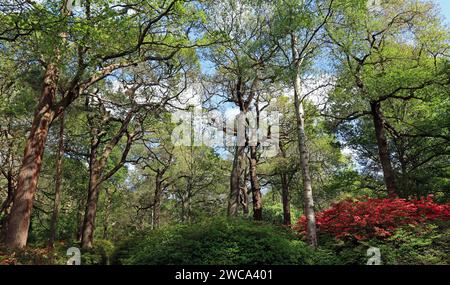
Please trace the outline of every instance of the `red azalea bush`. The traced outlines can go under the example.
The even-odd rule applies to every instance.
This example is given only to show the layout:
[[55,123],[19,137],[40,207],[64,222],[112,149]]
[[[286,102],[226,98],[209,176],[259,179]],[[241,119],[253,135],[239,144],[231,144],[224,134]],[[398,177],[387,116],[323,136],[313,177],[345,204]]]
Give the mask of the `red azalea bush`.
[[[450,217],[450,203],[444,204],[439,204],[435,203],[431,195],[426,198],[417,199],[387,198],[382,199],[370,198],[364,201],[353,201],[349,199],[332,204],[331,208],[316,214],[317,229],[319,233],[326,233],[334,235],[338,239],[353,237],[358,240],[370,239],[374,237],[381,238],[385,238],[391,236],[398,227],[405,225],[415,225],[429,221],[438,220],[448,220]],[[306,233],[306,219],[303,215],[297,223],[294,228],[302,234]]]

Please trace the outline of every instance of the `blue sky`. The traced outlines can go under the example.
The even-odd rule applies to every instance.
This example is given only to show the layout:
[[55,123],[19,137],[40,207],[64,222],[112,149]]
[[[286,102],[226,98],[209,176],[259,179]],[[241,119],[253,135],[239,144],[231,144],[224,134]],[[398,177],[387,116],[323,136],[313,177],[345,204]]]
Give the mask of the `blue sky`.
[[450,24],[450,0],[434,0],[434,2],[438,3],[441,9],[441,13],[446,19],[446,23],[449,24]]

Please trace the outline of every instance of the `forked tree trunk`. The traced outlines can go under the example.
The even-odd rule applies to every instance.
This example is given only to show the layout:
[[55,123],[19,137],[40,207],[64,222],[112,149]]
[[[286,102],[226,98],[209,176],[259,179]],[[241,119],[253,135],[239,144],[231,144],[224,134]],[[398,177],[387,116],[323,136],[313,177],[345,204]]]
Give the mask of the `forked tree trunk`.
[[250,160],[249,158],[250,164],[250,178],[252,194],[253,206],[253,216],[254,220],[262,220],[262,198],[260,186],[258,178],[256,171],[257,165],[257,153],[256,146],[251,146],[250,149]]
[[379,156],[382,168],[385,183],[389,196],[394,196],[397,194],[394,171],[393,171],[389,154],[388,144],[385,132],[384,119],[380,108],[381,108],[380,102],[371,102],[370,106],[374,124],[376,138]]
[[58,152],[56,162],[55,185],[55,193],[54,202],[51,220],[50,227],[50,234],[48,243],[48,247],[53,248],[54,242],[56,238],[57,227],[57,223],[60,205],[61,196],[62,174],[62,167],[64,152],[64,113],[61,113],[60,118],[59,140],[58,145]]
[[95,220],[97,209],[97,205],[99,197],[101,172],[102,167],[99,163],[97,159],[98,135],[98,128],[91,128],[91,147],[89,161],[89,177],[88,194],[84,217],[82,230],[81,245],[84,249],[92,248],[93,244],[93,235],[95,227]]
[[297,45],[295,36],[292,36],[292,52],[294,60],[294,68],[295,72],[294,85],[294,94],[295,112],[297,124],[298,145],[300,156],[300,164],[303,181],[304,211],[307,221],[307,235],[310,246],[316,249],[317,245],[316,224],[315,218],[314,205],[312,187],[312,183],[309,171],[309,152],[306,144],[307,138],[305,132],[305,125],[304,118],[305,116],[303,106],[301,99],[301,83],[300,72],[301,62],[296,46]]
[[26,245],[28,236],[28,230],[30,223],[31,213],[41,167],[45,144],[47,137],[49,128],[55,114],[52,108],[57,90],[58,72],[58,67],[54,64],[49,64],[45,73],[41,97],[36,110],[29,135],[26,142],[23,160],[18,175],[17,188],[14,195],[13,204],[9,218],[5,242],[8,248],[21,248]]
[[[132,117],[132,112],[128,113],[126,118],[123,122],[118,134],[117,134],[112,138],[106,144],[102,152],[99,153],[99,148],[101,143],[100,138],[100,128],[93,122],[94,118],[93,112],[88,112],[88,123],[90,127],[90,133],[91,139],[90,144],[89,167],[89,177],[88,194],[83,223],[82,231],[81,246],[85,249],[92,248],[93,244],[93,239],[95,227],[95,222],[100,189],[101,189],[101,184],[104,180],[104,170],[109,156],[120,139],[128,125]],[[87,110],[90,111],[89,103],[89,97],[86,97],[85,105]],[[128,140],[127,143],[127,147],[125,151],[129,150]],[[114,168],[116,172],[119,169]]]

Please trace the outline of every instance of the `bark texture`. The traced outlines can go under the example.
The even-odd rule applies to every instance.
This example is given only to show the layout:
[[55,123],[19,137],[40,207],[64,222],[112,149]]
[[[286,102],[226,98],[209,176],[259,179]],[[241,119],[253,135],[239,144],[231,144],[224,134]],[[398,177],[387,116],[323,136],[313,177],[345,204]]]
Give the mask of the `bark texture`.
[[59,139],[58,144],[58,152],[56,162],[55,185],[55,193],[54,202],[51,220],[49,237],[48,246],[53,249],[54,242],[56,238],[57,226],[57,222],[58,218],[61,199],[62,174],[62,167],[64,152],[64,113],[62,113],[60,117]]
[[59,73],[57,66],[51,63],[48,65],[44,76],[43,87],[37,109],[35,113],[29,135],[27,139],[22,162],[19,172],[17,184],[17,188],[14,195],[12,208],[9,216],[5,242],[8,248],[21,248],[25,246],[28,238],[28,230],[30,223],[31,214],[44,152],[44,147],[47,137],[49,128],[55,114],[53,106],[57,90],[57,84]]
[[294,93],[295,113],[297,125],[298,145],[300,156],[300,165],[303,183],[304,213],[307,220],[307,233],[308,241],[311,247],[316,248],[317,244],[316,223],[315,218],[313,194],[311,177],[309,171],[309,152],[306,143],[307,139],[305,131],[305,115],[301,95],[301,86],[300,69],[302,61],[299,57],[299,54],[296,48],[297,42],[296,37],[292,35],[292,53],[294,61],[295,78],[294,79]]
[[262,196],[259,182],[257,174],[257,151],[256,146],[250,146],[250,156],[249,160],[250,164],[250,180],[252,193],[253,209],[253,216],[254,220],[262,220]]
[[389,153],[388,144],[385,131],[384,119],[381,110],[381,106],[380,102],[371,102],[370,106],[374,124],[376,138],[379,156],[384,178],[384,180],[389,196],[395,196],[397,192],[394,172],[392,168],[391,161]]

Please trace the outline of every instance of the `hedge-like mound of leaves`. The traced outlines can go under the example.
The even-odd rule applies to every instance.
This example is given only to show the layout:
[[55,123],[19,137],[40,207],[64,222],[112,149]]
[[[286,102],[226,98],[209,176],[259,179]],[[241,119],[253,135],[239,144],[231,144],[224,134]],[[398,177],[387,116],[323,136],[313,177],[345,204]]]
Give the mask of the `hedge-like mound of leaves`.
[[241,219],[229,219],[222,218],[207,220],[196,224],[181,226],[172,226],[144,233],[126,242],[119,246],[112,262],[118,264],[183,265],[189,264],[196,265],[252,265],[275,264],[310,264],[315,262],[316,254],[309,247],[288,229],[265,223],[258,223]]

